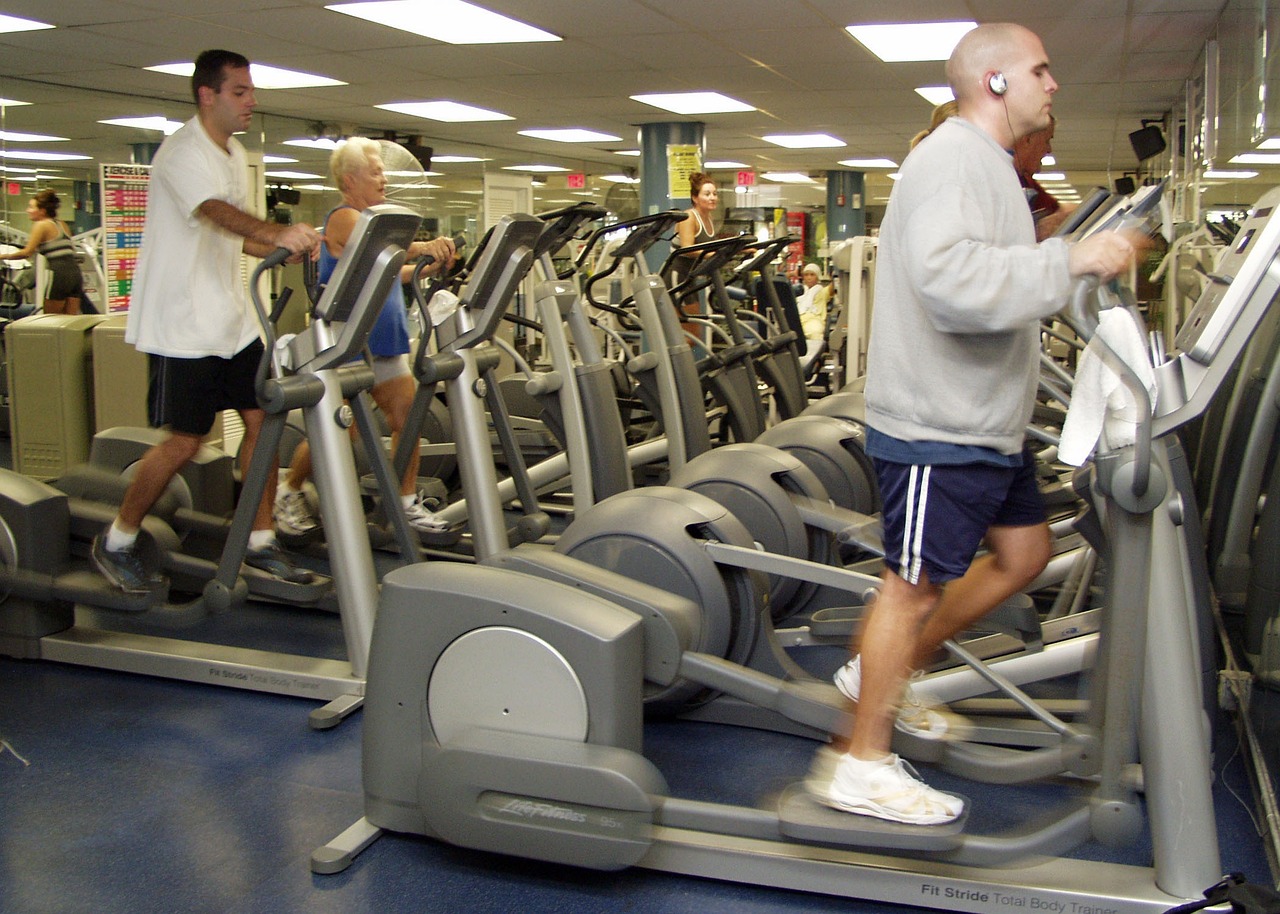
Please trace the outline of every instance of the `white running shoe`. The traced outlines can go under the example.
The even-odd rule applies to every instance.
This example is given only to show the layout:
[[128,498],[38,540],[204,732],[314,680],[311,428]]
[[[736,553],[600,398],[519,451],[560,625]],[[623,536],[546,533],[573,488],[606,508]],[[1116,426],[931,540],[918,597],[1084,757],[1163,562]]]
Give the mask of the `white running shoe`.
[[865,761],[846,754],[838,760],[835,773],[825,793],[819,792],[814,796],[826,805],[838,810],[910,825],[934,825],[948,823],[958,818],[964,811],[964,801],[960,798],[934,789],[925,784],[911,766],[894,753],[879,761]]
[[277,493],[273,509],[273,514],[276,528],[282,535],[300,537],[317,528],[318,522],[312,513],[304,491],[287,491],[282,485]]
[[[933,706],[925,704],[909,681],[905,687],[895,727],[901,732],[930,740],[939,740],[946,737],[948,730],[948,719]],[[856,703],[859,699],[861,680],[860,655],[846,663],[833,676],[834,684],[845,697]],[[918,670],[912,680],[923,676]]]
[[449,525],[440,517],[426,508],[423,504],[422,497],[420,493],[412,503],[404,508],[406,517],[411,527],[420,532],[439,533],[447,530]]

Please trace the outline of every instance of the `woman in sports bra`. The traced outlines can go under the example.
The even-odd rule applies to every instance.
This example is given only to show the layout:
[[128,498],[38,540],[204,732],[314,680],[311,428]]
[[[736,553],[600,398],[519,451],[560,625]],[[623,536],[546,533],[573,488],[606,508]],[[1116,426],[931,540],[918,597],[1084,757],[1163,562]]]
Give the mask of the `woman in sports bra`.
[[[712,240],[716,237],[714,214],[718,204],[718,192],[715,182],[706,173],[696,172],[690,175],[690,194],[693,206],[687,210],[688,218],[677,225],[675,242],[678,247],[686,247]],[[697,295],[685,297],[682,305],[686,313],[697,313],[700,307]],[[673,275],[670,280],[672,288],[684,278],[684,272],[678,259],[673,266]]]
[[32,228],[26,245],[22,250],[0,255],[0,259],[29,259],[37,253],[45,257],[52,279],[44,296],[43,311],[52,314],[80,314],[83,295],[82,277],[70,231],[56,216],[60,203],[58,196],[51,190],[45,189],[31,198],[26,211],[32,222]]

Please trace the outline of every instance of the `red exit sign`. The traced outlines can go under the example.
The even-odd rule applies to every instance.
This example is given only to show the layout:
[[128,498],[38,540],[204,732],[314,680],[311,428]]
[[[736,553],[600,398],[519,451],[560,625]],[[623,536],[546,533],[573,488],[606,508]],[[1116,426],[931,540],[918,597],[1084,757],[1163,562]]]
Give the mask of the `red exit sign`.
[[585,173],[571,173],[566,176],[566,185],[568,189],[584,189],[586,181]]
[[749,187],[756,185],[756,175],[754,171],[738,171],[736,183],[739,186],[744,186]]

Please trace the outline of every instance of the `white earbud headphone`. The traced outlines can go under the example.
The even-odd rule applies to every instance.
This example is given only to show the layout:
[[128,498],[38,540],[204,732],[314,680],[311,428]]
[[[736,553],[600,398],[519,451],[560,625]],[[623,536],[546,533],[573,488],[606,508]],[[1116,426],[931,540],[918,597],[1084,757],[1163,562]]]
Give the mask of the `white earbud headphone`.
[[988,85],[991,92],[997,96],[1002,96],[1008,91],[1008,83],[1005,76],[1002,72],[996,72],[991,75],[988,80]]

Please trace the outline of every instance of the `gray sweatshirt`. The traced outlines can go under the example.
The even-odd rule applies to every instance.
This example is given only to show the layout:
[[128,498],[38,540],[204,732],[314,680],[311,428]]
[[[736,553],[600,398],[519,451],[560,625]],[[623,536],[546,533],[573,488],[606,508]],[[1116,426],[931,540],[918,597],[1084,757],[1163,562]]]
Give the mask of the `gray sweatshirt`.
[[960,118],[951,118],[925,139],[905,160],[881,226],[866,384],[867,424],[883,433],[906,441],[935,441],[984,446],[1008,455],[1021,451],[1025,426],[1031,415],[1038,375],[1038,321],[1057,312],[1068,300],[1067,244],[1058,238],[1035,244],[1033,220],[1009,155],[983,130]]

